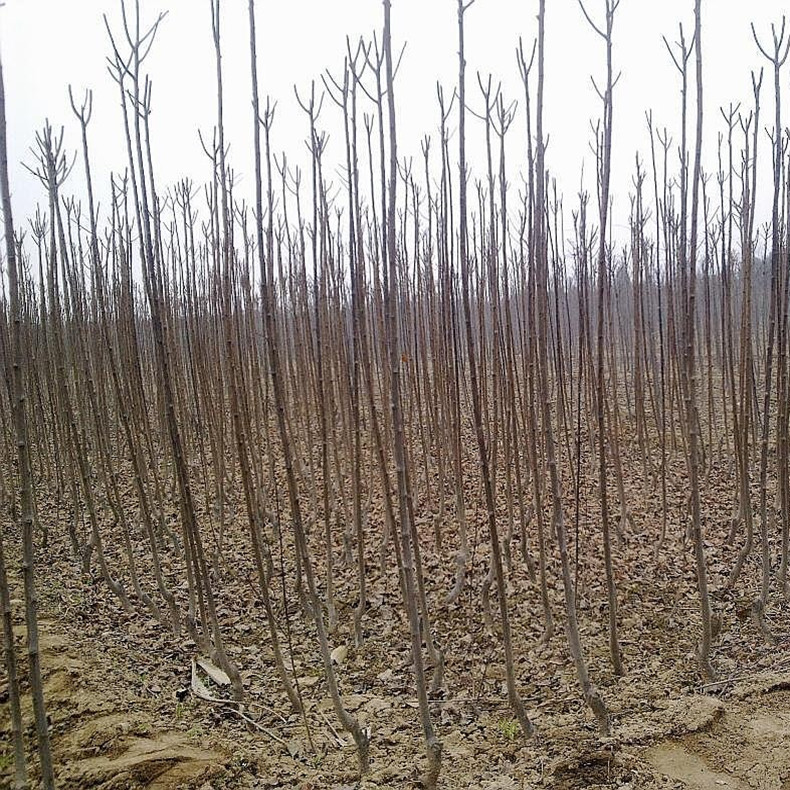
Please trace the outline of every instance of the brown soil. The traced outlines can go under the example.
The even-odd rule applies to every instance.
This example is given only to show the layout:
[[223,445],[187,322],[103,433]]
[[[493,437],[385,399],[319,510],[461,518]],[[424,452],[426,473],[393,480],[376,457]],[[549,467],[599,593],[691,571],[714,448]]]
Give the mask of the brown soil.
[[[674,490],[667,537],[659,549],[652,529],[660,518],[660,496],[635,477],[627,483],[633,525],[614,549],[625,676],[615,677],[609,662],[604,585],[592,492],[582,503],[577,593],[582,637],[591,674],[612,715],[612,735],[603,739],[582,700],[564,635],[563,594],[553,548],[548,587],[557,631],[545,644],[538,586],[530,580],[514,540],[508,586],[518,686],[538,735],[529,741],[521,737],[505,694],[501,636],[486,626],[480,613],[480,586],[488,570],[486,544],[481,537],[461,599],[449,606],[444,601],[453,584],[453,535],[436,551],[427,526],[423,558],[437,640],[446,655],[443,695],[432,701],[432,717],[444,747],[441,790],[581,789],[654,790],[717,787],[790,790],[790,602],[774,588],[766,614],[777,643],[768,644],[749,617],[753,592],[759,588],[759,564],[750,558],[735,591],[725,585],[742,537],[731,546],[724,540],[731,513],[732,490],[724,475],[712,474],[708,486],[708,554],[711,592],[720,626],[712,658],[720,683],[703,686],[695,654],[700,624],[693,555],[684,537],[683,463],[669,477]],[[306,715],[293,714],[274,670],[269,638],[242,517],[230,514],[221,570],[214,580],[218,612],[228,653],[239,669],[245,692],[244,722],[229,704],[211,704],[190,693],[191,667],[199,648],[184,632],[176,636],[135,601],[135,613],[125,614],[99,577],[79,574],[63,535],[54,535],[36,565],[42,624],[43,664],[58,788],[191,788],[198,790],[293,788],[300,790],[405,790],[418,786],[425,760],[410,659],[408,628],[392,562],[381,572],[375,527],[370,525],[368,605],[363,646],[354,646],[352,615],[356,600],[353,564],[343,564],[340,544],[336,556],[338,629],[330,636],[331,648],[346,647],[336,672],[344,702],[371,733],[371,774],[359,780],[354,748],[332,710],[313,631],[293,592],[292,545],[285,546],[287,595],[283,597],[278,576],[271,586],[284,651],[288,657],[287,624],[294,655],[288,672],[298,680]],[[5,685],[0,677],[0,786],[10,781],[12,767]],[[182,561],[165,549],[162,568],[183,612],[187,607]],[[121,542],[108,526],[107,562],[122,569]],[[62,523],[62,513],[42,500],[39,517],[46,523]],[[24,654],[21,601],[15,602],[19,656]],[[470,506],[468,518],[484,536],[484,513]],[[33,767],[32,715],[27,701],[24,715]],[[229,697],[228,692],[201,676],[212,696]],[[371,525],[382,522],[375,501],[371,507]],[[629,470],[640,469],[636,459],[623,456]],[[236,500],[227,513],[244,513]],[[13,577],[12,590],[21,590],[20,578]],[[19,545],[10,531],[8,545]]]
[[[79,643],[73,634],[48,619],[41,619],[40,624],[41,659],[57,786],[63,790],[90,788],[117,790],[132,788],[154,788],[164,790],[199,786],[224,773],[227,756],[197,741],[187,733],[152,726],[150,705],[125,690],[100,643]],[[3,708],[0,729],[4,745],[10,742],[6,705]],[[26,723],[32,723],[32,706],[27,695],[22,713]],[[11,783],[11,766],[6,758],[0,781]],[[22,642],[17,631],[17,642],[22,649]]]
[[790,787],[790,692],[780,691],[754,697],[728,705],[710,728],[678,739],[663,741],[646,751],[645,756],[656,772],[665,775],[683,787],[699,790],[747,790],[754,787],[763,790],[783,790]]
[[[347,695],[346,702],[373,731],[372,774],[360,782],[355,776],[353,751],[341,732],[331,748],[319,746],[318,755],[311,754],[299,731],[282,747],[261,732],[249,732],[240,721],[190,696],[180,703],[152,680],[144,680],[142,695],[130,681],[130,665],[116,643],[82,639],[77,631],[46,618],[41,621],[42,662],[59,789],[186,788],[333,788],[337,790],[414,787],[416,774],[406,755],[420,753],[412,703],[370,694]],[[525,744],[507,729],[508,711],[484,703],[446,703],[437,716],[444,724],[444,788],[481,788],[485,790],[609,788],[624,790],[687,788],[694,790],[782,790],[790,787],[790,675],[763,673],[730,684],[725,699],[699,694],[655,704],[650,710],[622,715],[611,738],[601,739],[573,722],[573,716],[535,714],[541,735]],[[318,741],[331,732],[332,711],[317,682],[304,688],[314,722],[324,721],[323,733],[313,733]],[[0,729],[7,745],[7,712],[4,706]],[[1,779],[10,783],[10,767],[7,760]],[[29,702],[24,708],[26,722],[32,721]],[[381,759],[385,752],[398,758]]]

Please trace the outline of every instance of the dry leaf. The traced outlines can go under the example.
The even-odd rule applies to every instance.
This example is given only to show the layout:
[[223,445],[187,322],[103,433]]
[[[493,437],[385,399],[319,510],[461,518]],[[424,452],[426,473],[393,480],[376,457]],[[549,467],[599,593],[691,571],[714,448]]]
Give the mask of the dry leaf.
[[194,694],[199,698],[210,701],[213,699],[205,684],[201,681],[197,673],[196,661],[192,658],[192,668],[191,687]]
[[230,680],[227,674],[215,665],[208,659],[200,656],[197,660],[197,664],[211,679],[215,683],[220,686],[230,686]]

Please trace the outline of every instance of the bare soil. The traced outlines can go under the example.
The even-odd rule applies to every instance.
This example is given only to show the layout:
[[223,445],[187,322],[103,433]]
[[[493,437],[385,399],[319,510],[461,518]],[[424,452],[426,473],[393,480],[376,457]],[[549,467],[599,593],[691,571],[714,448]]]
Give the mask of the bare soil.
[[[146,646],[146,628],[131,621],[122,625],[138,638],[124,646],[113,632],[89,634],[76,623],[57,623],[45,613],[41,621],[42,662],[58,785],[63,789],[180,788],[300,788],[304,790],[415,787],[415,762],[421,758],[414,704],[402,695],[348,694],[345,701],[373,731],[372,774],[360,782],[355,775],[355,755],[346,737],[333,735],[332,712],[319,681],[303,684],[317,752],[312,754],[295,720],[276,729],[286,747],[257,730],[251,730],[227,709],[206,704],[187,692],[190,666],[157,646]],[[658,702],[639,712],[622,711],[611,738],[599,738],[580,710],[569,716],[534,710],[540,734],[534,741],[524,742],[510,729],[508,710],[494,701],[436,703],[445,750],[442,787],[494,790],[541,787],[569,790],[577,788],[691,788],[695,790],[782,790],[790,787],[790,673],[759,672],[725,685],[726,695],[690,694]],[[3,706],[0,724],[4,753],[2,782],[10,784],[11,774],[7,706]],[[21,603],[17,636],[22,648]],[[27,724],[32,720],[29,701],[24,711]]]
[[[790,603],[773,584],[765,618],[776,640],[769,644],[748,615],[761,573],[756,556],[750,557],[734,590],[726,582],[743,540],[741,529],[732,545],[725,542],[734,499],[728,476],[714,466],[706,484],[706,545],[711,593],[719,627],[712,656],[718,683],[703,684],[695,655],[700,623],[692,547],[684,538],[684,465],[678,460],[671,472],[667,538],[659,546],[655,529],[661,518],[660,494],[640,480],[638,459],[627,443],[624,461],[630,517],[624,541],[613,546],[624,676],[614,675],[608,655],[606,596],[594,491],[583,491],[578,536],[571,530],[572,553],[578,544],[577,597],[581,634],[591,675],[610,709],[613,735],[603,738],[581,697],[563,631],[563,593],[553,548],[548,581],[556,631],[545,644],[538,585],[531,581],[514,538],[508,588],[518,686],[538,733],[532,740],[522,738],[507,701],[500,635],[481,616],[480,589],[488,568],[484,513],[470,491],[469,526],[478,539],[465,590],[455,604],[444,602],[453,584],[455,541],[450,522],[440,551],[433,545],[431,521],[423,519],[423,560],[436,638],[446,657],[443,692],[432,700],[432,716],[444,747],[441,789],[509,790],[513,788],[655,790],[673,788],[790,789]],[[147,788],[209,790],[260,788],[339,790],[418,787],[425,760],[410,659],[408,628],[392,562],[383,573],[379,565],[380,504],[372,501],[367,538],[368,601],[363,645],[355,647],[352,626],[356,594],[353,562],[345,564],[341,534],[337,536],[335,592],[339,626],[330,637],[331,647],[345,647],[336,672],[344,702],[371,733],[371,773],[360,781],[352,740],[337,727],[312,629],[293,594],[292,546],[285,542],[286,597],[276,571],[271,587],[283,648],[304,702],[305,716],[293,714],[274,671],[262,604],[250,556],[238,486],[229,486],[227,541],[214,586],[227,652],[239,669],[245,689],[244,721],[232,705],[207,703],[191,692],[192,664],[199,656],[196,644],[182,632],[178,637],[135,602],[135,614],[126,615],[98,576],[85,576],[76,567],[63,534],[53,534],[37,565],[45,681],[58,788]],[[0,705],[0,785],[11,781],[12,762],[7,704]],[[178,555],[163,548],[163,568],[184,612],[187,587]],[[108,523],[105,543],[110,567],[123,568],[122,542]],[[63,509],[43,499],[38,509],[42,523],[63,524]],[[19,655],[24,653],[21,600],[15,603]],[[35,748],[29,702],[24,713],[31,756]],[[229,698],[229,692],[200,675],[213,697]],[[320,546],[315,545],[317,576],[324,579]],[[176,500],[168,522],[178,532]],[[771,554],[776,562],[779,537],[771,536]],[[418,502],[418,512],[430,513],[428,502]],[[11,576],[12,590],[21,590],[19,577]],[[19,545],[11,529],[6,546]],[[8,692],[0,676],[0,703]]]

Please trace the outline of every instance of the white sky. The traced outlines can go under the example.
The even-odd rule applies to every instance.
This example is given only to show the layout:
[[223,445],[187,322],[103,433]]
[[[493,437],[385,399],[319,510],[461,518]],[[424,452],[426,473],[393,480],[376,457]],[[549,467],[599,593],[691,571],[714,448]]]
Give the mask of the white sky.
[[[89,130],[97,190],[102,193],[111,173],[126,167],[117,91],[104,66],[109,47],[102,19],[105,11],[116,29],[120,28],[119,0],[8,0],[0,13],[0,41],[6,84],[12,190],[16,223],[21,227],[42,197],[39,185],[19,164],[33,161],[29,148],[47,116],[55,126],[66,125],[66,147],[73,152],[79,145],[78,127],[69,105],[67,87],[71,83],[78,98],[88,86],[94,90],[94,116]],[[257,0],[261,93],[279,100],[273,136],[274,151],[286,150],[290,162],[307,166],[307,119],[295,103],[293,84],[305,93],[326,67],[338,75],[345,51],[345,36],[369,35],[382,24],[382,3],[378,0]],[[169,11],[147,65],[154,82],[152,129],[160,189],[187,174],[200,184],[211,174],[196,133],[199,127],[210,140],[215,114],[214,58],[210,26],[210,0],[142,0],[144,22],[161,10]],[[653,108],[655,124],[669,127],[676,144],[679,140],[679,77],[663,45],[662,34],[674,41],[682,20],[689,40],[693,30],[693,0],[622,0],[615,22],[615,69],[624,72],[615,93],[614,166],[615,222],[624,230],[635,152],[650,157],[644,111]],[[565,196],[566,212],[574,205],[585,158],[587,188],[593,190],[589,121],[600,114],[600,103],[589,80],[592,73],[601,85],[605,66],[603,41],[587,26],[575,0],[547,0],[546,130],[552,136],[547,161]],[[456,82],[456,0],[393,0],[393,31],[397,50],[404,41],[408,44],[396,85],[400,155],[415,155],[415,172],[422,172],[419,144],[426,132],[438,140],[437,79],[450,97]],[[706,109],[706,163],[715,168],[717,132],[724,127],[718,108],[733,101],[752,107],[750,69],[769,65],[756,50],[749,25],[752,20],[765,41],[769,43],[771,21],[780,24],[784,4],[778,0],[703,0]],[[525,145],[524,100],[513,51],[521,34],[528,52],[536,30],[537,0],[478,0],[467,16],[468,103],[481,107],[476,71],[503,81],[506,99],[519,99],[518,119],[508,136],[511,180],[516,189]],[[223,30],[227,136],[231,144],[230,162],[241,178],[237,192],[252,194],[247,0],[223,0]],[[330,155],[338,162],[344,156],[339,110],[327,99],[320,123],[330,134]],[[473,153],[473,177],[484,178],[483,124],[469,116],[468,134]],[[770,151],[766,135],[762,135],[762,207],[770,204]],[[762,125],[773,123],[773,74],[766,73],[762,101]],[[588,11],[601,21],[603,0],[587,0]],[[67,187],[81,191],[80,162]],[[783,90],[790,82],[790,63],[783,72]],[[364,98],[360,109],[372,109]]]

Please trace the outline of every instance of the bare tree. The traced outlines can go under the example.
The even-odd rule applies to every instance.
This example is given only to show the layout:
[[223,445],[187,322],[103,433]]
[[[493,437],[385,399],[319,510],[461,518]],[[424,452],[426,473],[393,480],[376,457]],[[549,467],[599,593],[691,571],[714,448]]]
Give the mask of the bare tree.
[[[2,65],[0,60],[0,198],[2,202],[9,295],[9,313],[12,341],[12,405],[19,485],[19,520],[22,542],[22,572],[24,581],[25,615],[30,687],[32,698],[40,764],[42,788],[49,790],[55,786],[40,661],[35,571],[33,496],[33,482],[29,451],[24,361],[22,342],[22,317],[20,300],[19,275],[8,171],[8,159],[5,88]],[[0,587],[3,591],[3,621],[6,655],[13,652],[10,605],[8,597],[4,558],[0,558],[2,573]],[[15,780],[20,787],[27,787],[20,733],[15,736]],[[15,729],[21,724],[21,716],[18,710],[18,693],[12,697]],[[13,658],[8,663],[10,675],[14,665]]]
[[607,267],[607,232],[610,195],[613,111],[613,90],[617,79],[613,77],[612,54],[612,34],[614,19],[620,0],[605,0],[605,26],[599,27],[589,16],[583,2],[579,0],[580,6],[590,26],[605,42],[607,66],[606,86],[602,94],[598,91],[603,103],[604,121],[598,161],[599,218],[597,265],[598,295],[597,303],[596,378],[596,400],[598,439],[599,488],[609,615],[609,646],[614,671],[619,675],[623,673],[617,629],[617,594],[614,579],[611,551],[607,481],[605,402],[606,395],[604,347],[604,326]]

